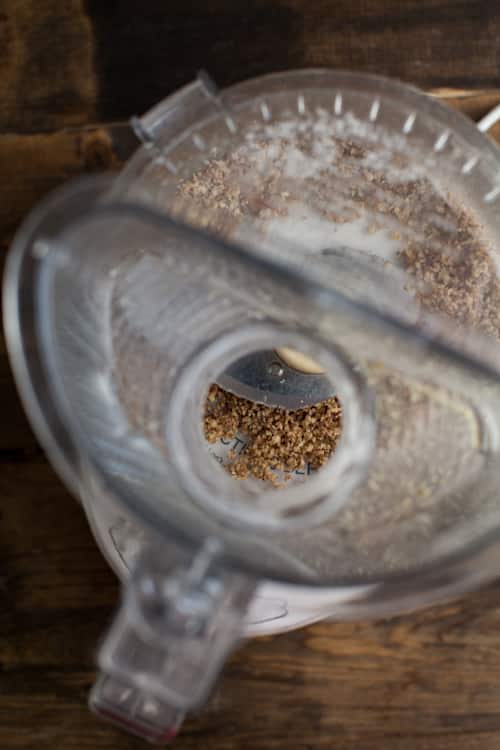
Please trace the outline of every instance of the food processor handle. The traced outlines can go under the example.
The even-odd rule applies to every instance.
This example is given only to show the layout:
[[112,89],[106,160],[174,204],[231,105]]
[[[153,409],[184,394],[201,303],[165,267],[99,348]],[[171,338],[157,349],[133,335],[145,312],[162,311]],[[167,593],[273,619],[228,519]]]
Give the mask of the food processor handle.
[[148,549],[139,560],[125,589],[121,605],[99,651],[98,660],[101,672],[90,694],[90,707],[98,715],[151,742],[164,745],[173,739],[186,714],[205,701],[228,655],[242,637],[244,616],[255,586],[248,578],[214,566],[220,545],[214,540],[209,540],[191,561],[179,557],[166,559],[164,547]]

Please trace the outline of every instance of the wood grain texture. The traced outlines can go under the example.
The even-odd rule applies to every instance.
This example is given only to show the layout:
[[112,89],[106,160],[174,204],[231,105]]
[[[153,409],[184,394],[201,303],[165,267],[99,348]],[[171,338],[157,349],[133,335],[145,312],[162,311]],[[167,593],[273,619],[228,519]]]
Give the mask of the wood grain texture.
[[0,130],[19,132],[54,129],[59,127],[85,123],[94,116],[96,99],[97,81],[93,66],[94,54],[94,38],[92,24],[85,11],[81,0],[31,0],[2,0],[0,8]]
[[23,215],[48,192],[69,179],[88,172],[117,169],[137,145],[137,141],[128,124],[124,123],[104,126],[96,125],[37,134],[0,134],[0,174],[2,178],[0,185],[0,222],[3,238],[10,237]]
[[[84,171],[116,168],[135,145],[125,120],[192,78],[199,66],[207,67],[222,84],[275,69],[307,65],[330,65],[393,75],[439,91],[435,93],[477,120],[500,100],[500,5],[490,0],[336,0],[258,0],[243,5],[232,0],[152,0],[141,4],[126,0],[4,0],[0,5],[0,247],[4,250],[21,217],[50,189]],[[323,623],[294,633],[247,643],[232,659],[208,707],[187,722],[176,744],[182,750],[327,750],[496,750],[500,745],[500,589],[499,585],[450,605],[378,623],[339,624]],[[3,419],[0,443],[0,749],[9,750],[136,750],[144,745],[93,718],[86,709],[86,697],[94,676],[92,656],[118,597],[118,584],[97,550],[81,510],[53,473],[31,432],[16,395],[4,348],[0,341],[0,397]]]
[[[140,23],[131,23],[131,17],[136,16],[134,0],[107,1],[88,0],[86,7],[94,29],[96,69],[99,75],[98,111],[101,118],[118,118],[142,111],[174,89],[192,79],[199,68],[206,68],[221,85],[270,71],[296,67],[337,67],[395,76],[426,88],[445,86],[480,88],[498,87],[500,5],[490,0],[313,0],[258,0],[244,3],[233,0],[189,0],[182,3],[143,3]],[[112,37],[121,39],[121,43],[109,46]]]
[[149,0],[140,4],[135,0],[1,0],[0,19],[0,132],[38,132],[95,121],[119,120],[141,112],[194,77],[198,69],[206,67],[221,85],[275,70],[312,66],[338,67],[393,76],[425,87],[498,88],[500,44],[500,4],[494,0],[277,0],[182,0]]

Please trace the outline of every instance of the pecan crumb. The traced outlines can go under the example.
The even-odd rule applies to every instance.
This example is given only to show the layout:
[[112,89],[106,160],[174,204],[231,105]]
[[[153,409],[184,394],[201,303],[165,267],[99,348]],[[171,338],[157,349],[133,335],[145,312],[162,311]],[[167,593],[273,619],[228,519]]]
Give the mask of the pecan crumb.
[[236,479],[246,479],[250,477],[267,481],[278,488],[284,486],[275,471],[290,472],[304,468],[307,464],[314,469],[318,469],[326,463],[334,451],[342,429],[342,411],[339,401],[334,397],[309,407],[293,411],[259,404],[236,396],[213,384],[207,396],[204,420],[204,432],[208,443],[214,443],[220,439],[233,439],[239,433],[245,436],[248,442],[244,451],[238,455],[233,452],[229,453],[226,469]]

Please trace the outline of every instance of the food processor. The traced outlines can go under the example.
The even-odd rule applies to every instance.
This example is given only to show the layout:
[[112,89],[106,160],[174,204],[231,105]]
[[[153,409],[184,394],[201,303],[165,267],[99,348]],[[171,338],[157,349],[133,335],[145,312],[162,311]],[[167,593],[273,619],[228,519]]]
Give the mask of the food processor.
[[[268,75],[219,91],[206,73],[131,123],[141,145],[118,176],[86,179],[55,192],[27,218],[14,240],[7,264],[4,292],[5,328],[16,379],[30,420],[55,469],[83,504],[98,544],[123,583],[122,603],[98,651],[100,674],[89,700],[95,712],[155,743],[171,740],[187,713],[204,702],[228,655],[243,637],[277,633],[319,620],[384,616],[441,601],[494,578],[500,562],[500,344],[500,151],[471,121],[411,87],[379,77],[320,69]],[[249,475],[238,481],[228,470],[235,456],[231,438],[208,443],[203,427],[209,389],[214,383],[237,397],[279,410],[300,411],[335,397],[343,410],[339,443],[325,465],[291,472],[278,487]]]

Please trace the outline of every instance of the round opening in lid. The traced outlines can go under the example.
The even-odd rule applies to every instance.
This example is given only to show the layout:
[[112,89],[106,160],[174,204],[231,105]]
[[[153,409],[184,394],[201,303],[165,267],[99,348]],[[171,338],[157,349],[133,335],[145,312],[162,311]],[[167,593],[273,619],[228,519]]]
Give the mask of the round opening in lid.
[[[270,530],[303,529],[316,525],[339,510],[354,487],[363,481],[372,452],[374,434],[369,394],[363,382],[340,352],[298,332],[266,324],[239,329],[221,337],[201,351],[182,372],[171,398],[165,424],[166,445],[181,482],[188,492],[208,511],[226,522],[241,528]],[[231,390],[232,381],[225,376],[236,369],[242,361],[260,359],[263,352],[274,350],[281,345],[304,351],[305,355],[322,365],[324,380],[329,382],[328,397],[294,409],[266,404],[268,378],[280,377],[278,371],[264,374],[264,382],[260,382],[255,372],[251,399],[241,396],[241,380],[236,383],[236,393]],[[270,367],[280,362],[271,358]]]

